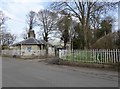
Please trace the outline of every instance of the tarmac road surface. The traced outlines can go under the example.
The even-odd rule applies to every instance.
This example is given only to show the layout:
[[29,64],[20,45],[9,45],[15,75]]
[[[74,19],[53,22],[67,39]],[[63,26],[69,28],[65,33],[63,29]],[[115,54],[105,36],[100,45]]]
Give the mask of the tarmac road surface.
[[103,70],[94,69],[88,68],[82,68],[65,66],[57,65],[52,65],[46,64],[43,62],[32,61],[19,59],[11,58],[4,57],[3,59],[2,57],[2,86],[5,87],[118,87],[118,73],[113,71]]

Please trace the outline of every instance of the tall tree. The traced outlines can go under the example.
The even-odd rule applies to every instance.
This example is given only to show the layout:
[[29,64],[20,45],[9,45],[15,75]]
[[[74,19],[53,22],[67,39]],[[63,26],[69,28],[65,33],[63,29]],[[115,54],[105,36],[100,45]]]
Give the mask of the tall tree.
[[70,32],[72,19],[70,15],[61,15],[61,16],[57,24],[57,25],[59,29],[62,34],[61,40],[65,41],[64,42],[64,48],[66,48],[67,41],[68,43],[70,40],[70,35],[71,37]]
[[8,17],[6,17],[4,13],[2,12],[4,11],[0,11],[0,50],[2,47],[1,46],[3,42],[2,43],[3,39],[2,41],[3,37],[3,31],[6,30],[6,26],[5,22],[7,21]]
[[4,30],[2,32],[2,40],[1,38],[2,42],[2,49],[4,49],[4,48],[9,46],[13,44],[13,43],[16,39],[16,36],[15,35],[8,32]]
[[73,49],[84,49],[84,44],[85,46],[84,41],[84,34],[82,33],[84,33],[82,28],[81,27],[79,23],[76,23],[76,25],[74,27],[75,32],[74,37],[72,41],[73,41]]
[[96,30],[95,35],[95,36],[97,39],[101,38],[101,37],[106,35],[111,32],[112,32],[112,27],[113,21],[114,21],[112,17],[108,16],[110,17],[106,17],[101,21],[100,26],[100,28]]
[[27,19],[28,29],[31,30],[36,26],[36,13],[34,11],[30,11],[27,16]]
[[21,35],[23,39],[28,39],[26,38],[30,37],[29,31],[30,33],[31,29],[32,31],[34,27],[37,26],[37,17],[35,12],[34,11],[30,11],[26,16],[27,20],[26,19],[27,25],[27,26]]
[[[48,41],[50,36],[56,29],[57,31],[56,25],[58,17],[59,16],[55,13],[48,10],[40,10],[37,15],[38,21],[38,26],[40,26],[40,31],[42,34],[43,38],[47,43]],[[46,54],[48,54],[48,48],[46,44]]]
[[[98,0],[96,0],[92,2],[89,0],[83,1],[85,0],[74,0],[71,2],[68,1],[64,2],[56,2],[51,5],[53,9],[59,11],[63,11],[63,10],[68,12],[72,14],[71,15],[76,17],[77,18],[78,18],[84,32],[84,39],[85,45],[85,49],[89,48],[90,44],[89,46],[89,38],[88,34],[89,34],[90,25],[91,21],[90,21],[92,17],[93,19],[93,14],[97,15],[96,14],[96,12],[100,11],[100,13],[104,13],[102,12],[108,9],[111,9],[109,8],[114,6],[114,5],[113,3],[107,2],[98,2]],[[95,19],[95,16],[94,17]]]

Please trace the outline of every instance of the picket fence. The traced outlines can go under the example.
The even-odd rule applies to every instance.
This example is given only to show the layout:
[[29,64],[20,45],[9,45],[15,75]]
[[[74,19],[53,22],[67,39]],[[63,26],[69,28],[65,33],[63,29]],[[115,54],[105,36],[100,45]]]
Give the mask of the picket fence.
[[75,61],[85,62],[92,63],[99,63],[101,64],[106,63],[106,64],[110,63],[108,64],[113,63],[119,63],[120,61],[120,49],[111,49],[113,50],[108,49],[104,50],[106,49],[99,49],[85,50],[72,50],[74,51],[69,50],[65,50],[61,49],[63,50],[59,50],[59,58],[64,59],[62,60]]

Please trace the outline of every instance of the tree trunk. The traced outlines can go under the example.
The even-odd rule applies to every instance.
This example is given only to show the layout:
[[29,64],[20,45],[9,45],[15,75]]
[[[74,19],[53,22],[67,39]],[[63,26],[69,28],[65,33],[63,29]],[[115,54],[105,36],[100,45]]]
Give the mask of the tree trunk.
[[66,42],[64,40],[64,49],[66,49]]
[[[48,34],[46,32],[45,35],[44,39],[47,43],[48,41]],[[45,45],[46,53],[46,58],[48,55],[48,44]]]
[[86,32],[87,34],[87,29],[85,27],[84,21],[82,24],[82,28],[84,33],[84,42],[85,46],[84,44],[84,49],[88,49],[87,42],[87,36]]
[[87,40],[87,36],[86,32],[87,34],[86,29],[84,29],[84,40],[85,44],[84,49],[88,49]]

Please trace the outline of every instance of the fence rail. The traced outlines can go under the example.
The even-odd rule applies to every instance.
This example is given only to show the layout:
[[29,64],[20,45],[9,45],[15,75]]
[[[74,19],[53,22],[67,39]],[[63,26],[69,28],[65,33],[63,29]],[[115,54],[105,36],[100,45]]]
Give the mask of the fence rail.
[[99,49],[96,49],[92,50],[72,50],[74,51],[68,50],[59,50],[59,58],[64,59],[62,60],[75,61],[85,62],[92,63],[101,63],[99,64],[107,63],[105,64],[110,63],[116,63],[120,62],[120,49],[115,49],[109,50],[111,49],[104,50],[106,49],[102,50],[104,49],[97,50]]

